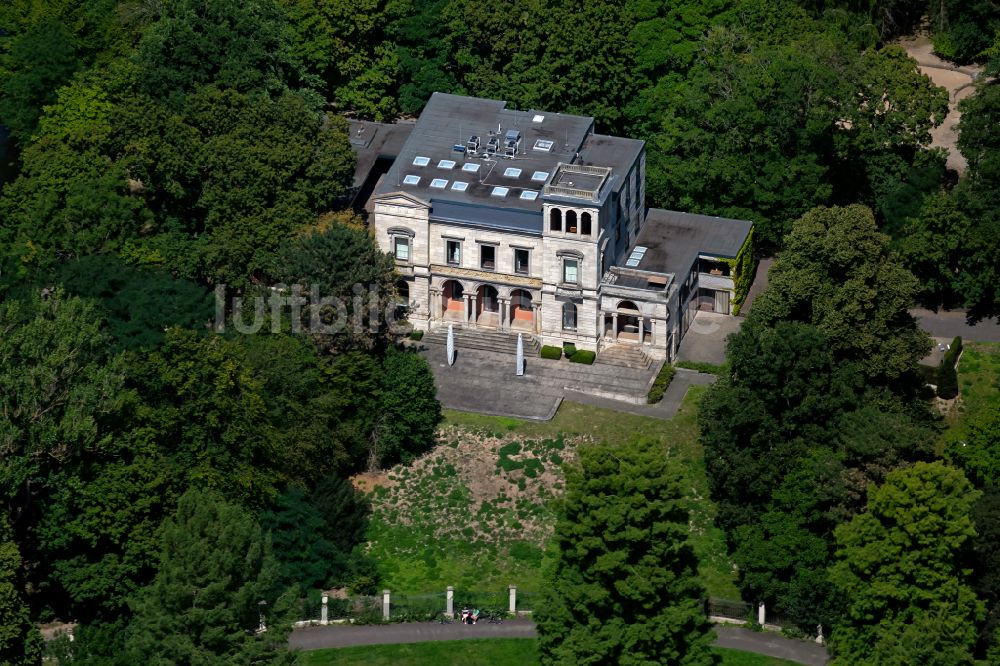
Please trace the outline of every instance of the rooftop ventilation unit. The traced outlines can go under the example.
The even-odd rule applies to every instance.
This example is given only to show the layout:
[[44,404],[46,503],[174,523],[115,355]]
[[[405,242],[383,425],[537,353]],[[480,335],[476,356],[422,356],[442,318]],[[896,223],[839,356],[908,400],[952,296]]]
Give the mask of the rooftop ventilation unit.
[[520,134],[519,130],[515,129],[508,129],[505,135],[505,140],[509,146],[511,142],[515,143],[520,140]]
[[500,140],[495,137],[491,137],[487,144],[486,148],[487,154],[495,154],[499,151],[500,145]]
[[476,152],[479,150],[481,143],[479,135],[472,135],[466,143],[466,147],[469,152]]

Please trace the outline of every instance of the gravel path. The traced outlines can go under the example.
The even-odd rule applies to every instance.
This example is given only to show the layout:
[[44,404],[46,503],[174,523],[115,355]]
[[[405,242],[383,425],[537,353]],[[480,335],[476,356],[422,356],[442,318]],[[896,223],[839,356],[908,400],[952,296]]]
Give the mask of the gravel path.
[[[420,623],[408,623],[385,625],[336,625],[295,629],[290,638],[290,647],[307,650],[382,644],[409,643],[449,640],[513,638],[530,638],[535,636],[535,624],[527,620],[514,620],[498,625],[483,623],[472,626],[458,624]],[[715,645],[784,659],[810,666],[824,666],[829,662],[825,648],[810,642],[795,640],[769,633],[755,633],[742,628],[720,625],[715,627],[717,637]]]
[[983,69],[978,66],[956,66],[941,59],[933,53],[933,47],[927,35],[900,40],[900,44],[918,64],[922,73],[928,76],[935,84],[945,88],[949,94],[949,113],[941,125],[931,130],[932,146],[945,148],[950,153],[946,165],[960,174],[964,173],[967,167],[967,161],[959,152],[957,146],[957,126],[961,116],[958,107],[958,102],[974,93],[974,81]]

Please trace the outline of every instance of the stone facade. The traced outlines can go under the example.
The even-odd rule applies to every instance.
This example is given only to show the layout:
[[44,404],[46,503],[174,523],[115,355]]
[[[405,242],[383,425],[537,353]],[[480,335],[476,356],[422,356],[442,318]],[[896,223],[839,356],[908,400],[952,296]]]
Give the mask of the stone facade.
[[[435,94],[406,144],[371,199],[369,222],[381,247],[396,258],[401,293],[407,294],[412,325],[424,330],[447,323],[529,333],[546,345],[574,344],[578,348],[598,351],[607,344],[635,344],[653,358],[672,358],[697,304],[697,267],[677,273],[641,265],[636,243],[648,218],[645,205],[645,149],[641,142],[593,134],[592,119],[556,114],[551,126],[541,113],[535,115],[528,130],[503,130],[504,103]],[[491,145],[502,136],[510,147],[506,156],[482,151],[479,137],[442,149],[434,123],[437,116],[461,117],[464,108],[478,118],[496,113],[501,120],[489,134]],[[557,136],[562,126],[567,141],[556,156],[555,140],[535,137]],[[513,121],[524,127],[533,111]],[[719,290],[727,287],[713,276]]]

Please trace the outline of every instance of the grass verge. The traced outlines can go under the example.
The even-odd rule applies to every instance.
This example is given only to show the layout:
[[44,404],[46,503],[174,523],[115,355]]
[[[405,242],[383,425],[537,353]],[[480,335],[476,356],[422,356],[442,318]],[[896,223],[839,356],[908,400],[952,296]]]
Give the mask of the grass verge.
[[[539,663],[536,641],[530,638],[512,639],[442,641],[411,644],[379,645],[309,651],[300,653],[300,665],[305,666],[395,666],[401,664],[416,666],[530,666]],[[714,647],[715,652],[720,655],[722,666],[796,666],[792,662],[762,655]]]

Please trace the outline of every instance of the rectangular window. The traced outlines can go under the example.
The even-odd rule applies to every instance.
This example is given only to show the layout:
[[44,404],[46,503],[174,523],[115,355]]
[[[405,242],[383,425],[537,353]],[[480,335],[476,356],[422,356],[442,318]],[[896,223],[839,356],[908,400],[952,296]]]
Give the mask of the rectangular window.
[[563,282],[567,284],[579,284],[578,265],[578,260],[572,259],[563,259]]
[[396,260],[403,261],[409,261],[410,256],[409,251],[410,247],[408,238],[403,238],[397,237],[394,241],[394,252]]
[[481,245],[480,248],[481,268],[484,270],[494,271],[496,267],[495,261],[496,249],[494,246],[485,245]]
[[456,266],[460,265],[461,261],[461,243],[458,241],[453,241],[449,240],[446,244],[446,259],[448,264]]
[[529,273],[529,250],[525,249],[514,249],[514,267],[515,273],[525,274]]

